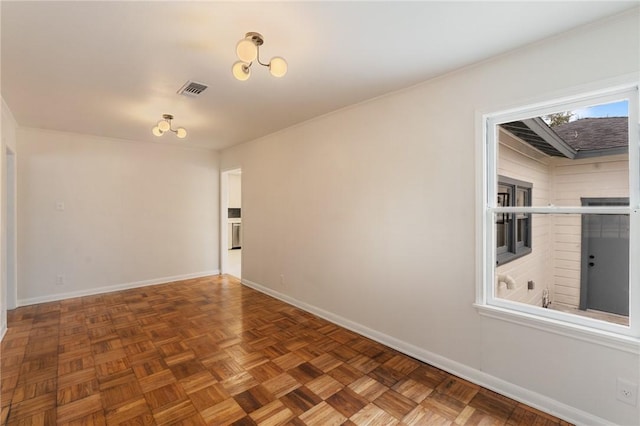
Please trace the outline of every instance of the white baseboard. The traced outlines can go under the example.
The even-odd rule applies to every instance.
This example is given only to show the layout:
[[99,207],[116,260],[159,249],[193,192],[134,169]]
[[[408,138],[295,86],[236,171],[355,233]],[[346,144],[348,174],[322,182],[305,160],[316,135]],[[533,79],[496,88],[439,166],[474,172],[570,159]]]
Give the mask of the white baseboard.
[[601,425],[610,424],[610,422],[599,417],[522,387],[463,364],[377,331],[338,315],[301,301],[272,289],[246,279],[241,279],[242,284],[311,313],[401,352],[445,371],[532,407],[578,425]]
[[113,285],[109,286],[103,286],[89,289],[49,295],[32,298],[18,300],[18,306],[23,306],[56,301],[72,298],[100,294],[129,289],[141,287],[168,283],[171,282],[220,274],[220,270],[207,271],[168,277],[157,278],[153,279]]
[[0,342],[2,341],[7,331],[7,327],[6,324],[3,324],[2,328],[0,330]]

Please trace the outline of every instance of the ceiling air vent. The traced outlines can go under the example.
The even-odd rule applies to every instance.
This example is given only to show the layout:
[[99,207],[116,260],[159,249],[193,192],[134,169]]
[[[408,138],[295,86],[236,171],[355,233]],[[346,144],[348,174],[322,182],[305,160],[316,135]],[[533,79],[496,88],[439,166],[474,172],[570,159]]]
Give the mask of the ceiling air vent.
[[196,97],[200,95],[203,91],[207,89],[207,85],[201,83],[190,81],[188,81],[178,90],[177,94],[182,94],[187,96]]

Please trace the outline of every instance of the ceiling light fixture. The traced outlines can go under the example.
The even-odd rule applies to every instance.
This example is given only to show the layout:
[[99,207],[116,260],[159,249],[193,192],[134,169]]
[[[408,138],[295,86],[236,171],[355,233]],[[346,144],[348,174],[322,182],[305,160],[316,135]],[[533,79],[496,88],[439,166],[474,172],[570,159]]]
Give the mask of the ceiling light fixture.
[[185,129],[181,127],[175,130],[171,126],[171,121],[174,117],[170,114],[163,114],[163,119],[158,122],[156,126],[152,129],[152,133],[156,136],[162,136],[165,132],[170,131],[175,133],[178,138],[184,138],[188,135]]
[[236,46],[236,51],[237,55],[240,60],[234,63],[232,67],[232,72],[235,78],[242,81],[246,80],[250,77],[251,71],[251,66],[254,60],[263,66],[268,67],[271,74],[276,77],[283,77],[287,72],[287,63],[285,59],[278,56],[274,57],[267,63],[261,62],[259,56],[259,48],[264,42],[262,35],[255,32],[247,32],[244,39],[238,42]]

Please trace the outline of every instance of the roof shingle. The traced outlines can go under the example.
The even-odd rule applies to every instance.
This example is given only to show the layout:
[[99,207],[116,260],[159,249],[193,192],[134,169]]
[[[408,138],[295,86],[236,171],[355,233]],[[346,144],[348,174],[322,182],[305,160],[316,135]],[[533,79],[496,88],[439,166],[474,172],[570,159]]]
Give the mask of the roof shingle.
[[601,118],[586,118],[559,125],[552,128],[564,141],[577,151],[589,151],[605,149],[626,147],[628,144],[628,117],[603,117]]

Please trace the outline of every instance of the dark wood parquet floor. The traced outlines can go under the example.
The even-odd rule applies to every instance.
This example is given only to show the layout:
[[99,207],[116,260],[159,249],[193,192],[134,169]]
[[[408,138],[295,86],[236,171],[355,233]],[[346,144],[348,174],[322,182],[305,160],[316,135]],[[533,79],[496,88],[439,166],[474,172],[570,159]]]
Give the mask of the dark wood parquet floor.
[[1,367],[1,424],[16,425],[228,425],[477,425],[568,425],[560,420],[444,372],[324,320],[241,285],[236,279],[228,276],[216,276],[18,308],[10,312],[8,331],[2,342]]

